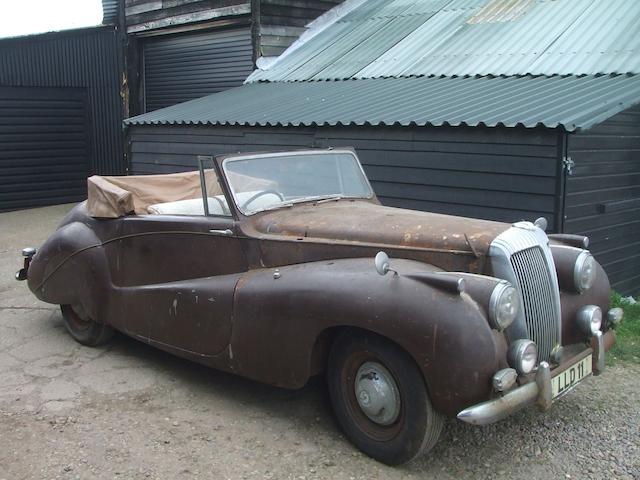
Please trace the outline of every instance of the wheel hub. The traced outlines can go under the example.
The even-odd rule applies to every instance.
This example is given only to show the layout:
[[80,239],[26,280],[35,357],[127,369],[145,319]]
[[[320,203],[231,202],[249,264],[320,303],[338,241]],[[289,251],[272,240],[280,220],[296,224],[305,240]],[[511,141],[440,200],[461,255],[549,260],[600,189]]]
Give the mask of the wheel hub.
[[365,415],[374,422],[381,425],[390,425],[398,418],[400,411],[400,395],[395,380],[389,371],[382,365],[376,362],[365,362],[358,370],[355,379],[354,385],[356,397],[359,406]]

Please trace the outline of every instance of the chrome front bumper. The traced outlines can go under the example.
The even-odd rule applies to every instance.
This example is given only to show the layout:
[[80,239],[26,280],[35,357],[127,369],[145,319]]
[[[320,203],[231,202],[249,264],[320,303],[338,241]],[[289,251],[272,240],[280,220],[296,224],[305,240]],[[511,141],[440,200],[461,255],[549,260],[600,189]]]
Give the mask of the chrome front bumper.
[[[499,397],[467,408],[458,413],[457,418],[465,422],[477,425],[486,425],[501,420],[527,406],[535,403],[543,411],[548,409],[553,402],[551,381],[552,373],[548,362],[540,362],[535,376],[535,380],[511,390]],[[613,333],[610,331],[605,334],[599,332],[593,337],[592,348],[587,349],[567,361],[564,365],[569,366],[579,360],[592,353],[593,357],[593,375],[598,375],[604,371],[605,365],[605,344],[609,345],[613,344],[613,338],[604,338],[608,336],[613,337]]]

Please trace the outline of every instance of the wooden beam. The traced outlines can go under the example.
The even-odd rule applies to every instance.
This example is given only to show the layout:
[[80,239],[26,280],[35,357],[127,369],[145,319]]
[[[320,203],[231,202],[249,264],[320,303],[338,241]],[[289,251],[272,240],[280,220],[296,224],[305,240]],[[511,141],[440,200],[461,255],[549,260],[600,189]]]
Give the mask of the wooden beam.
[[252,53],[252,65],[255,70],[256,63],[261,55],[261,35],[260,14],[261,0],[251,0],[251,31]]
[[285,26],[264,25],[260,25],[260,31],[261,35],[283,36],[290,37],[298,37],[307,30],[305,28]]
[[132,33],[143,32],[149,30],[190,23],[197,22],[230,16],[236,16],[250,14],[251,10],[250,3],[245,3],[237,5],[199,12],[190,13],[188,14],[178,15],[144,23],[131,25],[127,26],[127,32]]
[[186,24],[173,26],[160,29],[149,30],[141,32],[137,32],[134,36],[140,38],[145,38],[180,33],[192,32],[200,30],[208,30],[229,27],[246,27],[250,25],[250,18],[245,15],[243,16],[231,17],[203,22],[199,22],[194,24]]
[[125,11],[127,16],[129,16],[156,10],[162,9],[163,5],[162,0],[154,0],[156,1],[151,1],[147,3],[129,6],[126,7]]

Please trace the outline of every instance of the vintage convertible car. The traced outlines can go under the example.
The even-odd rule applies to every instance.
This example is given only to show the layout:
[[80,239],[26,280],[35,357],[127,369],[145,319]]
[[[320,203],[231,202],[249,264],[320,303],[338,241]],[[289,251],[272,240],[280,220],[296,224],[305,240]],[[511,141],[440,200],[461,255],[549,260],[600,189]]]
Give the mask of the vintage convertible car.
[[603,372],[605,351],[615,342],[612,326],[623,317],[620,309],[609,309],[610,286],[605,272],[587,250],[587,237],[544,234],[544,220],[509,224],[386,207],[377,201],[353,149],[328,149],[199,158],[200,171],[164,175],[88,178],[88,200],[75,207],[40,249],[24,249],[25,267],[17,274],[42,301],[60,305],[68,332],[83,345],[98,345],[108,340],[114,329],[172,353],[212,367],[285,388],[301,388],[311,376],[325,371],[336,418],[350,440],[363,451],[386,464],[400,464],[435,446],[446,415],[481,426],[498,420],[532,403],[544,409],[587,376]]

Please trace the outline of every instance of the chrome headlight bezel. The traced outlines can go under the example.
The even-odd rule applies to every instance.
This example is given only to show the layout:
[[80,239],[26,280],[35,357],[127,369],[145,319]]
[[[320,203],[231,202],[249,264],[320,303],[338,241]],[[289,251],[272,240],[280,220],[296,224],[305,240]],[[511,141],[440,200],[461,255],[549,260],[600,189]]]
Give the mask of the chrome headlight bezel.
[[[491,295],[489,303],[489,317],[492,327],[500,331],[505,329],[512,324],[518,314],[520,306],[519,292],[512,284],[506,281],[500,281],[494,288]],[[508,306],[509,302],[511,305],[510,309]]]
[[533,341],[526,339],[520,339],[513,342],[509,347],[507,354],[508,364],[520,374],[527,374],[534,370],[534,369],[537,364],[537,357],[538,355],[537,346]]
[[588,305],[581,307],[577,314],[577,319],[578,325],[582,333],[590,337],[595,335],[601,329],[603,317],[601,307],[594,305]]
[[595,282],[596,274],[596,263],[594,258],[589,251],[584,250],[577,257],[574,265],[573,276],[574,284],[576,289],[579,293],[583,293],[591,288]]

